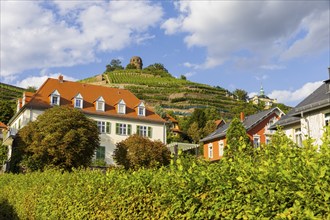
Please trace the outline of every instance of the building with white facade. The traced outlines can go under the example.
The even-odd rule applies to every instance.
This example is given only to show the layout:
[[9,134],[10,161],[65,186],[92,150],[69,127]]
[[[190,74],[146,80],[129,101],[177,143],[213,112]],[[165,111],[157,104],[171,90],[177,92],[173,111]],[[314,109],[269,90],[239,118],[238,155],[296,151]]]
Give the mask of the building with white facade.
[[325,126],[329,125],[330,121],[330,67],[329,69],[329,79],[324,81],[324,83],[295,107],[285,116],[280,119],[272,128],[276,130],[276,126],[280,126],[288,137],[290,137],[298,146],[302,146],[303,140],[309,137],[315,140],[315,145],[321,145]]
[[166,144],[166,130],[165,121],[158,115],[146,106],[144,102],[140,100],[128,90],[108,87],[76,82],[67,81],[63,79],[62,75],[57,79],[48,78],[40,88],[34,93],[25,92],[22,99],[18,100],[17,107],[17,112],[8,124],[9,130],[4,140],[5,144],[9,146],[9,160],[12,149],[12,142],[18,130],[25,126],[31,121],[33,121],[46,110],[54,106],[64,105],[79,109],[88,117],[96,121],[100,135],[100,145],[95,155],[95,159],[103,160],[108,164],[114,164],[112,155],[117,143],[128,138],[129,135],[136,134],[148,137],[152,140],[158,140]]

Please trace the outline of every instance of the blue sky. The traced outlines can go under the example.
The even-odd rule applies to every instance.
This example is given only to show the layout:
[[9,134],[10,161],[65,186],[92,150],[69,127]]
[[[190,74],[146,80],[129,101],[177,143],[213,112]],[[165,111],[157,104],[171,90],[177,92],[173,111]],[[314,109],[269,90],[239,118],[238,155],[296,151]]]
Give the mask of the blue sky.
[[330,64],[330,1],[220,1],[86,1],[67,1],[63,0],[45,1],[9,1],[1,0],[1,82],[24,87],[41,85],[47,77],[56,77],[62,73],[67,80],[78,80],[102,73],[109,62],[113,59],[121,59],[123,67],[127,65],[131,57],[137,55],[143,59],[144,67],[154,63],[162,63],[173,76],[185,75],[189,80],[214,86],[220,86],[232,91],[237,88],[246,90],[250,95],[258,93],[262,84],[267,95],[287,105],[294,106],[319,86],[328,76],[328,68]]

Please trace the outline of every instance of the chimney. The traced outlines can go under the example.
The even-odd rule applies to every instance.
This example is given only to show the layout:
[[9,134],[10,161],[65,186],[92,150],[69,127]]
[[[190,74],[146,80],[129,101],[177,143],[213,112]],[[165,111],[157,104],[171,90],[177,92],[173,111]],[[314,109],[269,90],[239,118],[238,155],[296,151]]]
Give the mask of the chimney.
[[241,112],[240,114],[240,118],[241,122],[243,122],[245,118],[244,113],[245,112]]
[[59,75],[58,79],[60,83],[63,83],[63,75]]
[[328,67],[329,81],[330,79],[330,67]]

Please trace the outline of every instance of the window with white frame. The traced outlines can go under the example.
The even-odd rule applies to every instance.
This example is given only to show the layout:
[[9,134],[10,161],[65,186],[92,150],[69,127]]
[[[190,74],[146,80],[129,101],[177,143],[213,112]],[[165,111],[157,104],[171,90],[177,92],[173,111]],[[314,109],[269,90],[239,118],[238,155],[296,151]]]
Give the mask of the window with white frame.
[[213,158],[213,145],[214,144],[210,143],[208,145],[208,156],[209,158]]
[[99,133],[108,133],[109,135],[111,127],[111,123],[109,122],[101,121],[97,121],[97,125]]
[[142,101],[138,107],[138,115],[141,116],[145,116],[145,112],[146,112],[145,106],[143,102]]
[[222,157],[224,153],[224,141],[222,140],[220,140],[218,144],[219,144],[219,156]]
[[330,113],[326,113],[328,114],[325,114],[325,126],[328,126],[330,123]]
[[299,128],[295,129],[295,142],[300,148],[302,145],[302,135],[301,130],[302,129]]
[[74,107],[77,108],[81,108],[82,110],[83,106],[83,98],[79,92],[74,98]]
[[266,136],[265,140],[266,138],[266,144],[269,144],[270,142],[270,137],[268,136]]
[[116,134],[121,135],[131,135],[131,126],[130,124],[116,123]]
[[126,104],[122,98],[118,104],[118,113],[121,114],[126,114]]
[[58,91],[56,89],[50,96],[50,104],[53,105],[60,105],[60,95]]
[[102,96],[100,96],[96,101],[96,110],[99,111],[105,111],[105,102]]
[[146,137],[152,138],[152,127],[147,126],[137,125],[136,131],[137,131],[136,133],[141,136]]
[[260,147],[260,136],[258,135],[253,135],[253,144],[254,148],[256,148]]

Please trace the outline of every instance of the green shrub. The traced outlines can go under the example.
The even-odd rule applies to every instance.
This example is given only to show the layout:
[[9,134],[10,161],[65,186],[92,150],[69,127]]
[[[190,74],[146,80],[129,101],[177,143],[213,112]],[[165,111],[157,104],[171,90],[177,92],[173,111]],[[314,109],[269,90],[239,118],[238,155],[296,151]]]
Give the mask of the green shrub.
[[330,219],[330,157],[329,136],[324,138],[324,144],[318,152],[312,148],[298,148],[281,142],[276,146],[272,144],[264,148],[252,149],[251,154],[246,154],[242,151],[233,152],[235,159],[227,157],[216,163],[211,163],[191,157],[180,157],[172,161],[170,166],[157,169],[141,169],[137,171],[128,171],[116,168],[103,173],[99,171],[76,170],[69,172],[50,170],[19,175],[10,174],[0,175],[0,220],[9,215],[16,219]]

